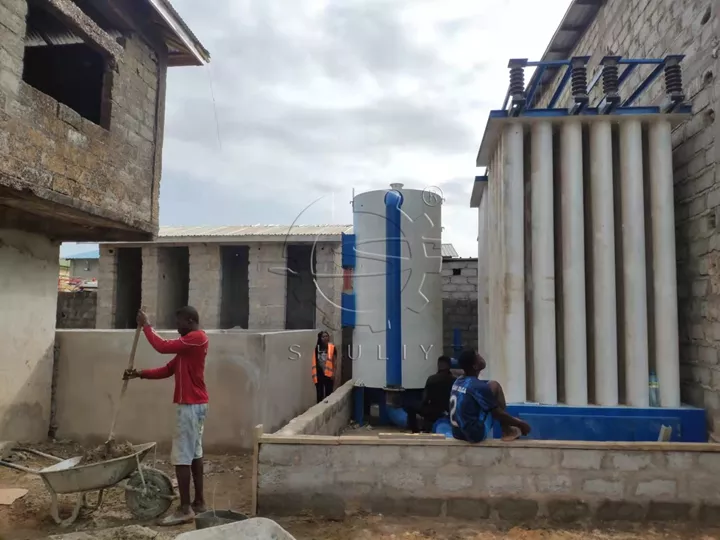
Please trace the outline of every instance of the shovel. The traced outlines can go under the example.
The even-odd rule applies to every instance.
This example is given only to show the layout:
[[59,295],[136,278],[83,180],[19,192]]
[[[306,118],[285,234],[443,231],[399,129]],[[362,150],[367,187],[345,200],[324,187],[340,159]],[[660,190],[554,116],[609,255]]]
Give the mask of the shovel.
[[[110,449],[114,441],[114,432],[117,419],[121,407],[122,401],[128,386],[129,380],[124,380],[120,395],[114,411],[112,422],[108,439],[105,443],[106,448]],[[138,326],[135,332],[134,339],[129,359],[128,370],[133,369],[136,352],[140,335],[142,328]]]

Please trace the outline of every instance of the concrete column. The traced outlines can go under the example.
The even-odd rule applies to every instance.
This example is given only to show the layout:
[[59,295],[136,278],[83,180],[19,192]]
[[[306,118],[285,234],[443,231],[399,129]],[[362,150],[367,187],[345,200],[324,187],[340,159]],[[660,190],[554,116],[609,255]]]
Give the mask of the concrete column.
[[488,231],[488,193],[486,192],[481,199],[478,211],[478,295],[478,352],[485,358],[489,366],[491,358],[488,338],[489,318],[489,297],[488,276],[489,242]]
[[276,330],[285,328],[285,313],[287,284],[286,269],[287,263],[283,242],[255,244],[250,246],[249,255],[249,329]]
[[505,388],[507,402],[524,402],[526,397],[525,299],[524,230],[524,175],[523,125],[518,123],[506,127],[503,136],[504,161],[502,165],[503,169],[503,203],[502,210],[504,214],[502,218],[504,233],[506,259],[504,281],[507,309],[505,313],[505,331],[499,338],[505,341],[505,363],[507,367],[507,384]]
[[167,329],[168,327],[164,322],[158,320],[159,268],[159,247],[150,245],[142,247],[142,262],[141,305],[152,324],[159,329]]
[[657,374],[659,383],[660,402],[662,407],[680,407],[679,347],[675,235],[671,127],[669,122],[664,119],[651,123],[649,130],[649,150],[653,252],[655,348]]
[[647,325],[646,258],[644,211],[642,136],[641,123],[637,120],[623,120],[620,125],[620,151],[623,245],[623,263],[625,334],[625,360],[627,405],[635,407],[645,407],[649,406],[648,330]]
[[564,355],[566,400],[568,405],[582,406],[588,403],[587,380],[587,348],[585,279],[584,224],[582,133],[580,121],[569,121],[562,124],[561,139],[561,196],[562,230],[563,296],[564,333]]
[[222,267],[220,253],[220,246],[216,244],[193,244],[189,246],[190,276],[188,296],[188,304],[196,308],[199,313],[202,327],[206,329],[217,329],[220,325],[221,293]]
[[114,321],[116,306],[115,302],[117,287],[117,250],[109,246],[100,244],[99,248],[100,254],[99,261],[97,301],[96,324],[96,329],[110,329],[114,327]]
[[612,135],[610,122],[591,123],[590,140],[590,161],[593,240],[593,291],[594,311],[593,315],[594,329],[595,398],[598,405],[609,406],[618,406],[617,310],[616,305],[616,278],[613,182],[613,168]]
[[316,273],[315,277],[316,295],[316,328],[329,331],[334,337],[339,339],[340,335],[341,296],[342,290],[343,274],[340,243],[316,243],[315,248],[315,261]]
[[553,175],[553,135],[551,122],[544,121],[533,125],[532,131],[531,162],[532,270],[532,285],[534,393],[535,400],[544,404],[557,404],[557,375],[556,352],[554,242]]

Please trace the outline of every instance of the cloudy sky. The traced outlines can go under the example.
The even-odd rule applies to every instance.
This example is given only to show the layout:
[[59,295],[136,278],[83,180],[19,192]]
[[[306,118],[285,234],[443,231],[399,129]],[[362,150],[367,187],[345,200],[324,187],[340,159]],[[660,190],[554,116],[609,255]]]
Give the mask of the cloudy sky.
[[[211,0],[174,0],[174,5],[212,55],[212,64],[203,68],[173,68],[169,75],[160,216],[161,225],[290,224],[304,209],[301,224],[352,223],[351,192],[388,187],[391,182],[402,182],[409,188],[441,187],[445,196],[443,242],[452,242],[462,256],[476,256],[477,216],[469,207],[469,197],[475,172],[474,162],[489,110],[500,107],[508,82],[507,60],[512,57],[540,58],[571,0]],[[66,246],[64,253],[87,250],[87,246]]]

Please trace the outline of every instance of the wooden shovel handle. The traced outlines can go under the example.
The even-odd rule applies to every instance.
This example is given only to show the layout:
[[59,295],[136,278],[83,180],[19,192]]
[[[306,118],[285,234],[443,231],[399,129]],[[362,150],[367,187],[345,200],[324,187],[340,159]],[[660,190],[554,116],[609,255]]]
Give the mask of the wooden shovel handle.
[[[114,411],[110,432],[108,439],[109,442],[114,439],[114,431],[123,398],[128,386],[129,380],[124,380],[120,395]],[[134,339],[130,355],[127,369],[130,370],[134,368],[134,362],[140,335],[142,328],[138,326],[135,332]]]

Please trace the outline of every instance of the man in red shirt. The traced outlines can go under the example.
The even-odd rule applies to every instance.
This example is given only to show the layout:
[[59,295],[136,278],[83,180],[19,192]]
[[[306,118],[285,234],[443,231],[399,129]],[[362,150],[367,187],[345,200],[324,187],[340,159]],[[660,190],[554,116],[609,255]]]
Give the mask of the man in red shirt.
[[[163,367],[145,370],[125,370],[124,379],[163,379],[175,376],[174,401],[177,407],[175,429],[172,446],[171,462],[175,467],[180,495],[180,507],[174,514],[165,518],[159,524],[170,526],[191,522],[196,514],[206,511],[203,490],[203,454],[202,443],[203,429],[208,407],[208,395],[204,380],[204,371],[208,345],[207,335],[200,329],[198,312],[195,308],[187,306],[178,310],[176,316],[179,339],[165,340],[155,333],[144,312],[138,311],[137,324],[141,326],[150,345],[160,354],[175,354],[174,358]],[[190,486],[192,477],[195,487],[195,498],[193,503],[190,502]]]

